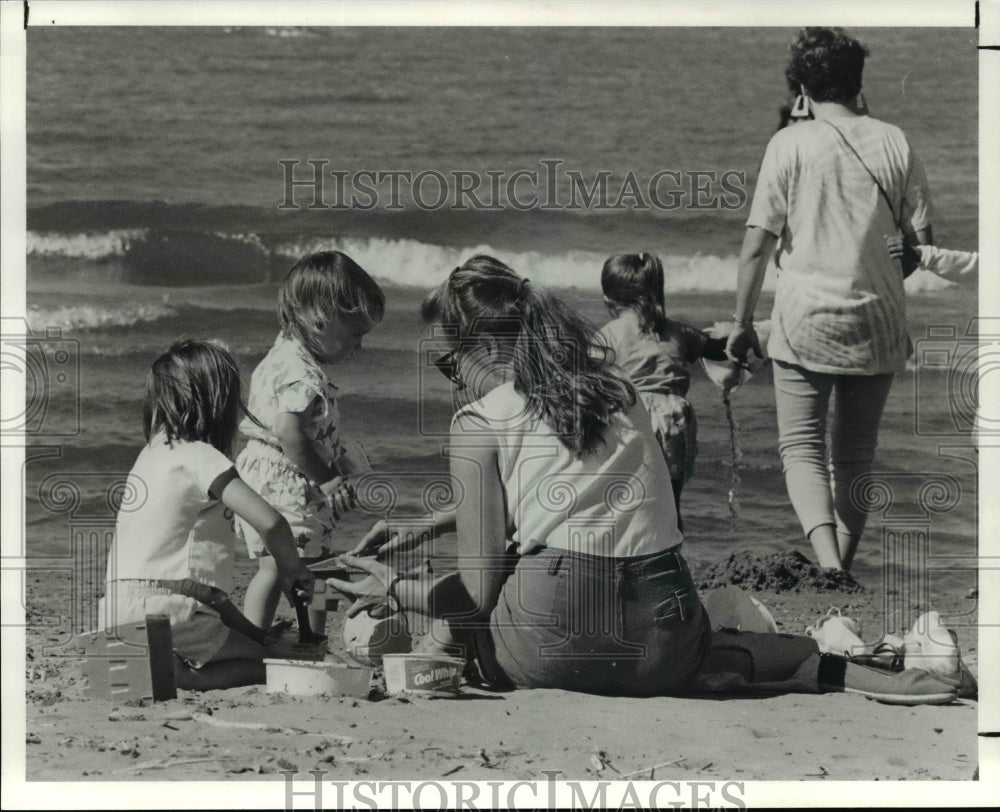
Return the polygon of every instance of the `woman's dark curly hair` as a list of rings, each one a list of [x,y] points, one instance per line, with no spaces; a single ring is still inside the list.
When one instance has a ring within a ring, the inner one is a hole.
[[[864,61],[869,52],[859,41],[848,35],[841,28],[828,28],[810,27],[802,30],[791,46],[791,57],[786,70],[786,78],[790,87],[803,86],[814,101],[849,104],[855,100],[861,90]]]

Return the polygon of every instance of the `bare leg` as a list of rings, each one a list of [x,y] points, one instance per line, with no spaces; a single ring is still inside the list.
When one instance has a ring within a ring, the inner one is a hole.
[[[809,540],[813,547],[819,566],[824,568],[843,569],[841,557],[838,545],[838,538],[834,524],[823,524],[814,528],[809,534]]]
[[[852,565],[854,556],[860,541],[861,536],[838,530],[837,535],[837,544],[839,551],[842,569],[846,571],[850,570]]]
[[[251,622],[262,628],[269,628],[273,621],[276,609],[281,595],[277,569],[274,558],[267,554],[263,554],[258,558],[259,564],[258,571],[251,580],[247,589],[244,605],[244,613]]]

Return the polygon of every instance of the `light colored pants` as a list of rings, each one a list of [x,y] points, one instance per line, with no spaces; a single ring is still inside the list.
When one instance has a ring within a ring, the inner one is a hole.
[[[806,536],[820,525],[835,525],[838,531],[860,538],[865,526],[868,511],[857,495],[852,499],[851,490],[855,478],[871,471],[882,413],[894,375],[889,373],[868,376],[819,373],[775,360],[773,372],[779,435],[779,445],[788,493]],[[829,464],[827,458],[827,419],[831,393],[835,394]]]

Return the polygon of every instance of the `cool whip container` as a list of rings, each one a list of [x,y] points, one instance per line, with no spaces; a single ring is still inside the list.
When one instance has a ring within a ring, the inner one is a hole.
[[[458,693],[465,662],[463,658],[413,653],[406,654],[385,654],[382,658],[387,690],[390,694],[409,692],[443,692]]]

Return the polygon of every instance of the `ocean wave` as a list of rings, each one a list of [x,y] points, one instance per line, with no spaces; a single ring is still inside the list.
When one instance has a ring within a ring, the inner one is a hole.
[[[483,244],[457,248],[428,244],[411,240],[349,239],[335,240],[311,238],[280,245],[276,252],[293,258],[322,250],[341,250],[379,279],[391,284],[427,288],[442,282],[452,270],[473,255],[486,254],[496,257],[539,284],[556,288],[600,289],[600,272],[608,254],[589,251],[567,251],[554,255],[533,251],[510,251]],[[735,291],[737,263],[736,256],[674,255],[661,255],[669,291],[675,292]]]
[[[255,284],[280,279],[296,259],[321,250],[342,250],[386,285],[429,288],[443,280],[452,269],[475,254],[491,254],[543,286],[599,290],[600,270],[608,254],[600,251],[567,250],[557,253],[512,250],[485,243],[454,247],[406,239],[304,236],[268,247],[256,232],[233,234],[176,230],[167,231],[134,229],[85,234],[56,234],[28,232],[28,253],[40,256],[62,255],[98,261],[112,257],[123,260],[126,281],[136,284],[181,285]],[[737,256],[731,255],[661,253],[668,292],[734,292],[737,279]],[[904,282],[908,293],[932,293],[956,286],[927,271],[919,271]],[[776,275],[772,267],[765,278],[764,291],[774,290]]]
[[[313,38],[323,36],[317,29],[306,27],[286,26],[280,27],[268,27],[264,29],[264,33],[268,36],[283,38],[301,38],[306,37]]]
[[[113,305],[83,304],[82,305],[48,306],[29,305],[26,315],[29,329],[34,333],[44,334],[47,328],[56,327],[69,331],[104,329],[115,327],[129,327],[141,322],[149,322],[176,315],[176,310],[168,305],[142,304],[117,304]]]
[[[268,248],[256,233],[232,234],[178,230],[132,229],[97,233],[59,234],[28,232],[28,255],[84,258],[96,262],[112,258],[122,260],[125,281],[135,284],[206,286],[224,284],[254,284],[279,279],[297,259],[320,250],[342,250],[387,285],[428,288],[443,280],[452,269],[475,254],[491,254],[543,285],[560,288],[599,289],[600,271],[607,253],[574,249],[554,253],[509,250],[488,243],[472,244],[461,247],[437,245],[410,239],[300,237]],[[722,291],[734,290],[736,281],[736,256],[664,254],[662,258],[670,292]]]
[[[442,280],[447,272],[476,252],[494,255],[542,285],[598,290],[600,270],[608,254],[626,251],[656,252],[664,262],[668,292],[730,292],[736,289],[737,257],[741,225],[718,214],[672,218],[643,213],[578,214],[552,211],[453,211],[259,210],[245,207],[111,201],[68,201],[28,210],[28,255],[79,258],[99,262],[111,259],[122,271],[121,280],[133,284],[164,286],[246,285],[278,282],[297,259],[317,250],[336,248],[347,253],[386,284],[427,288]],[[932,293],[954,286],[928,272],[918,272],[905,282],[907,293]],[[773,290],[776,274],[772,268],[765,280],[765,290]]]
[[[27,254],[38,256],[55,255],[99,260],[123,256],[131,243],[144,237],[146,233],[146,229],[118,229],[99,233],[74,233],[70,234],[28,231],[26,237]]]

